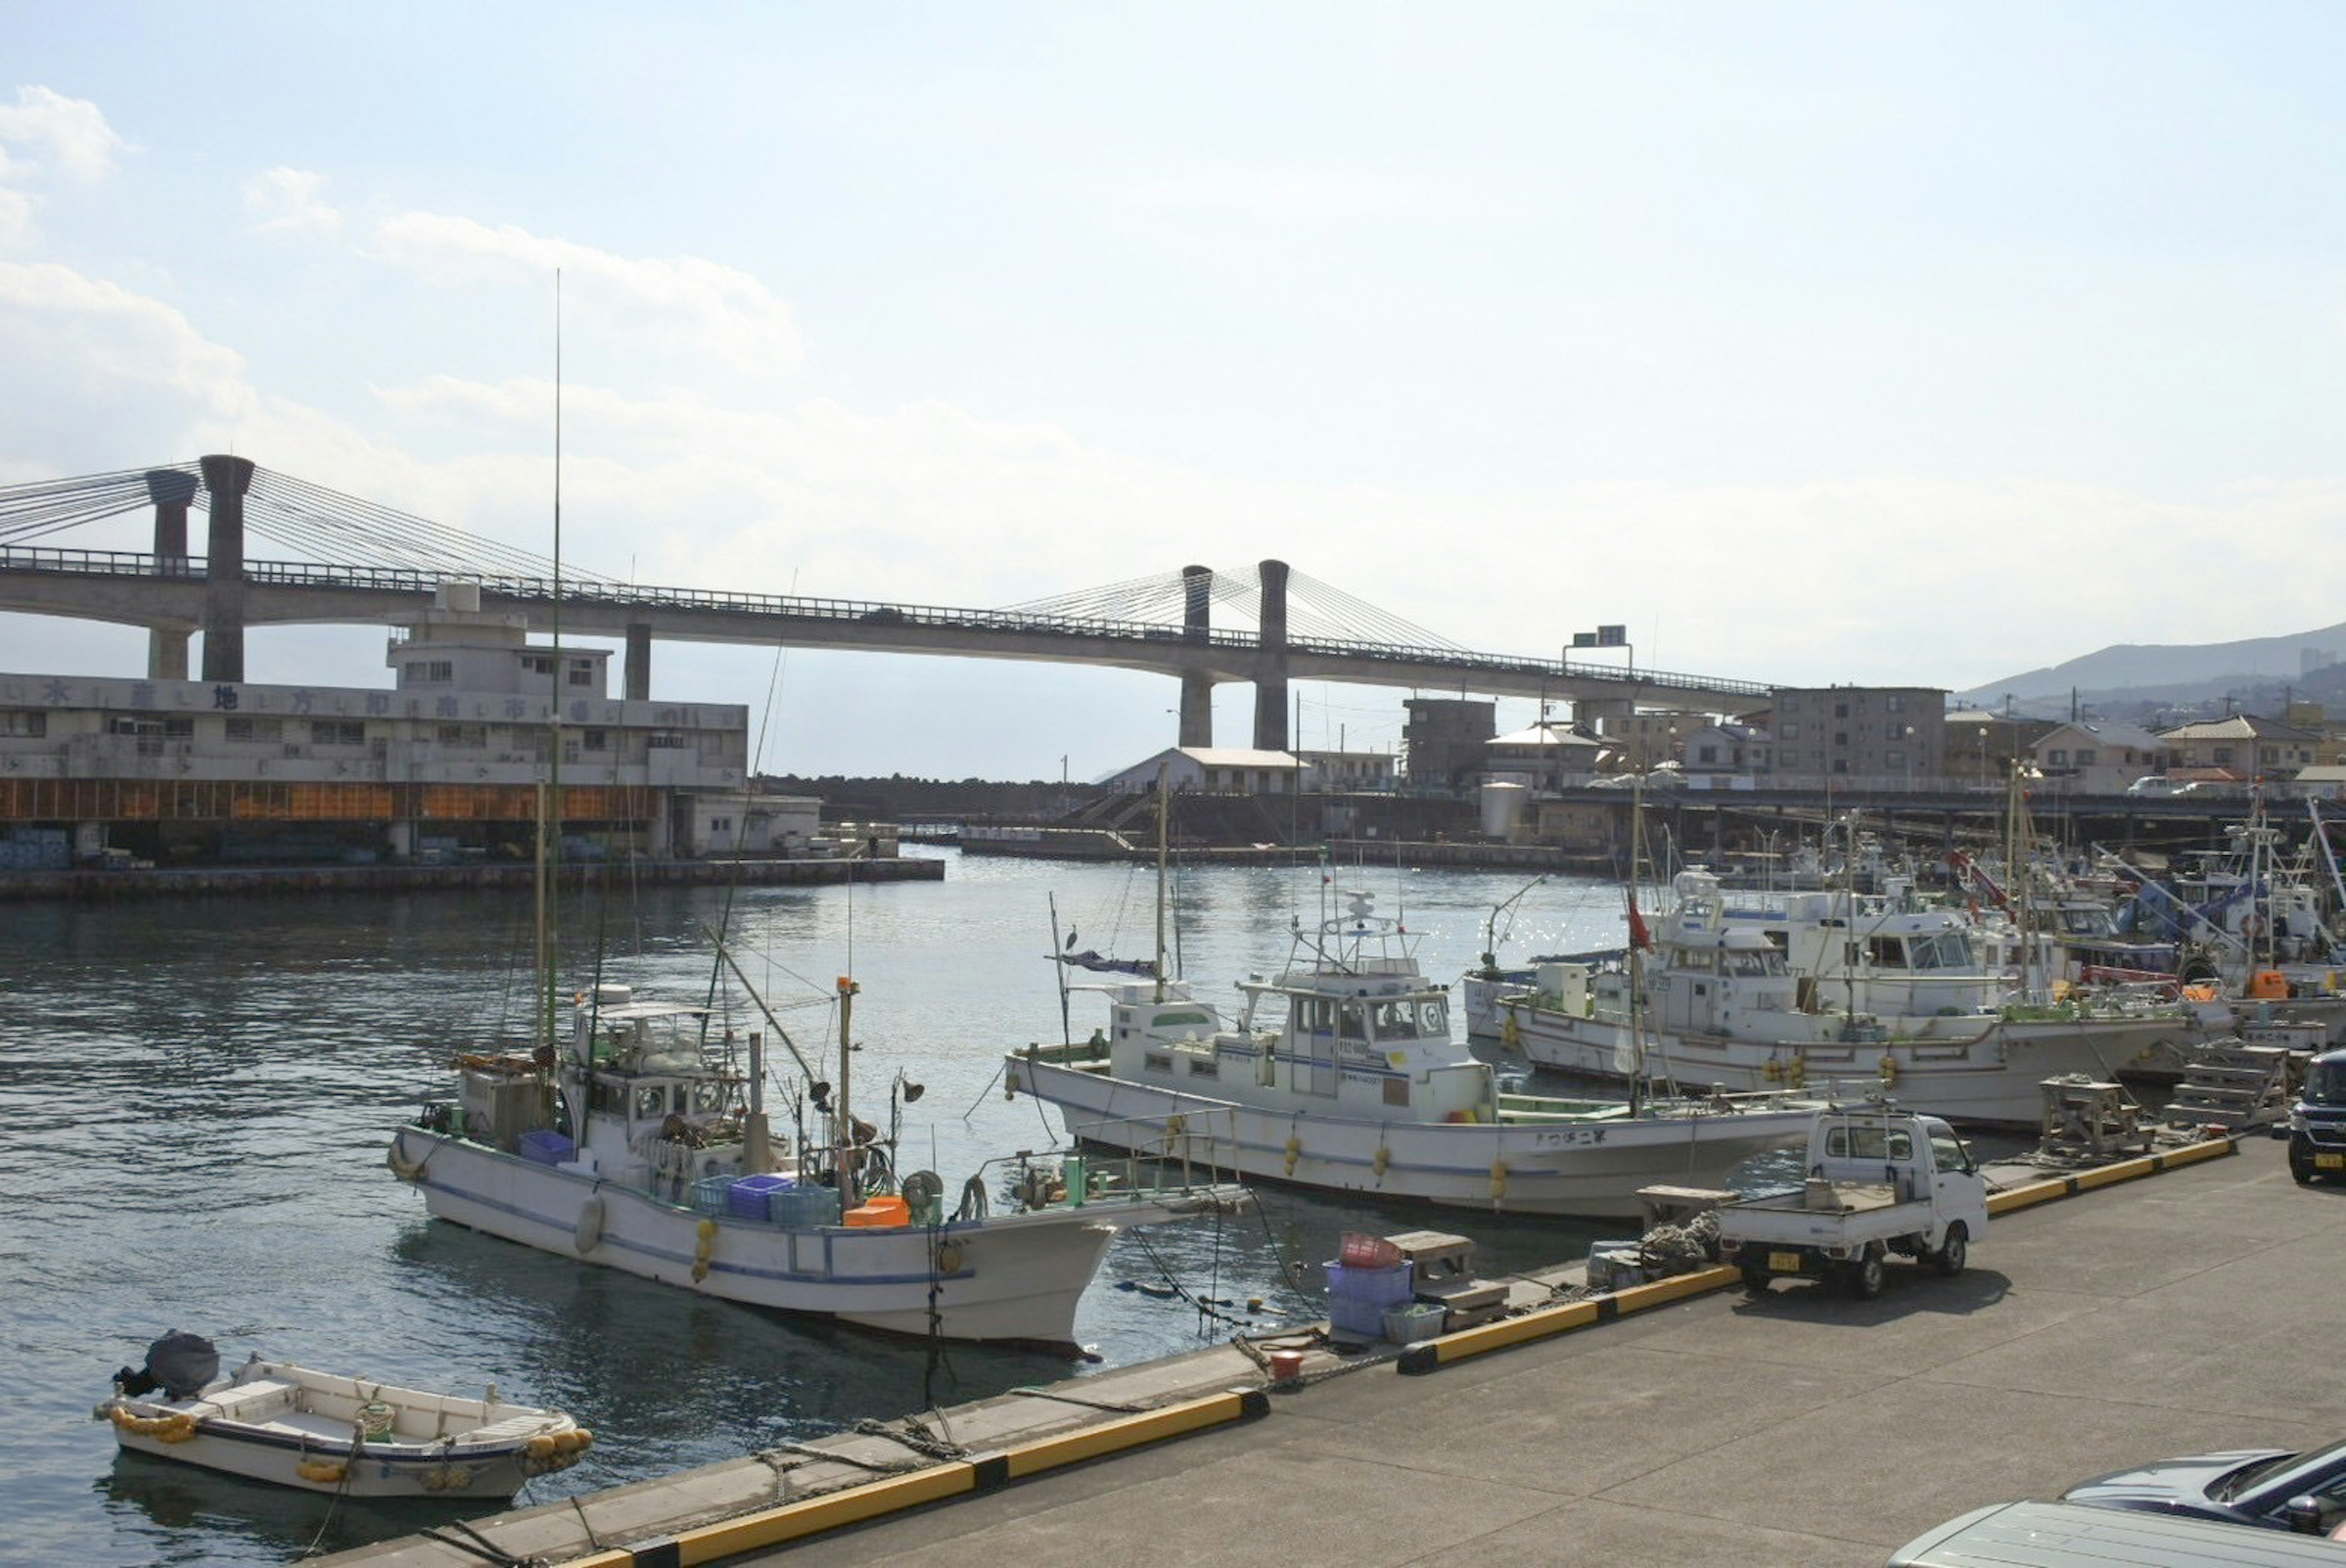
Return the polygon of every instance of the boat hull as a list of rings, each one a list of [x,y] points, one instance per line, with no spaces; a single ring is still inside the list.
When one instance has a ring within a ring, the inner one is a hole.
[[[1770,1040],[1707,1034],[1674,1034],[1646,1042],[1644,1055],[1649,1072],[1665,1073],[1690,1087],[1749,1093],[1794,1085],[1816,1093],[1891,1092],[1902,1105],[1957,1122],[2035,1125],[2044,1116],[2043,1080],[2077,1073],[2106,1080],[2146,1065],[2173,1075],[2198,1028],[2186,1019],[2096,1020],[2086,1023],[2010,1023],[1995,1018],[1956,1017],[1912,1020],[1915,1031],[1880,1040],[1837,1041],[1822,1034]],[[1633,1057],[1629,1027],[1615,1020],[1573,1015],[1518,1002],[1502,1005],[1514,1025],[1512,1040],[1535,1065],[1596,1078],[1621,1078],[1620,1063]]]
[[[256,1357],[238,1372],[182,1399],[117,1392],[94,1413],[111,1421],[120,1449],[275,1485],[359,1498],[505,1499],[532,1477],[567,1469],[592,1445],[592,1436],[563,1412],[470,1399],[321,1372]]]
[[[392,1149],[392,1166],[419,1189],[432,1216],[546,1251],[717,1298],[787,1312],[817,1315],[885,1331],[961,1339],[1073,1345],[1076,1306],[1118,1228],[1170,1217],[1172,1207],[1139,1200],[1096,1203],[928,1227],[792,1228],[725,1216],[707,1216],[609,1180],[550,1167],[473,1142],[410,1126],[400,1129]]]
[[[260,1435],[223,1435],[205,1429],[185,1441],[172,1442],[117,1429],[120,1449],[269,1483],[317,1492],[359,1498],[433,1498],[452,1500],[502,1500],[514,1496],[531,1474],[525,1451],[505,1451],[478,1453],[388,1453],[363,1445],[354,1459],[348,1443]]]
[[[1264,1109],[1150,1085],[1023,1055],[1007,1059],[1005,1084],[1057,1107],[1069,1137],[1158,1157],[1186,1157],[1225,1173],[1367,1196],[1513,1213],[1624,1219],[1641,1215],[1637,1188],[1662,1182],[1719,1188],[1732,1169],[1753,1156],[1801,1142],[1813,1120],[1813,1107],[1655,1119],[1557,1123],[1388,1123]]]

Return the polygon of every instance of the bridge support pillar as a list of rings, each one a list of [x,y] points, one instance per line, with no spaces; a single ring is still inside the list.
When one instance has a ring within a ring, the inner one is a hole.
[[[250,460],[223,455],[209,455],[199,460],[206,488],[210,492],[202,670],[202,679],[208,682],[241,682],[245,677],[244,498],[256,469]]]
[[[188,511],[199,484],[197,479],[178,470],[151,470],[144,476],[155,508],[154,551],[161,575],[184,576],[188,571]],[[150,680],[185,680],[189,677],[190,633],[177,627],[150,626],[148,675]]]
[[[1255,678],[1254,748],[1263,750],[1288,750],[1287,598],[1289,566],[1283,562],[1267,559],[1260,564],[1260,600],[1259,656]]]
[[[627,628],[624,657],[623,690],[624,699],[631,701],[648,701],[650,697],[650,665],[652,644],[651,629],[648,624],[630,624]]]
[[[1202,749],[1212,746],[1212,679],[1202,673],[1192,671],[1182,674],[1178,714],[1178,746]],[[1200,565],[1188,565],[1182,568],[1184,600],[1184,640],[1201,644],[1209,641],[1211,568]]]

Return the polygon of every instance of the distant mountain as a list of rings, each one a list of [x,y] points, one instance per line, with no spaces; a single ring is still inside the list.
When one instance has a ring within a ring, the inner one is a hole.
[[[1982,708],[2002,708],[2008,702],[2025,710],[2066,713],[2072,696],[2104,710],[2125,705],[2188,704],[2233,697],[2246,703],[2253,692],[2277,697],[2285,687],[2297,697],[2336,702],[2346,678],[2346,623],[2316,631],[2210,645],[2117,645],[2048,667],[2025,672],[1955,694],[1957,702]]]

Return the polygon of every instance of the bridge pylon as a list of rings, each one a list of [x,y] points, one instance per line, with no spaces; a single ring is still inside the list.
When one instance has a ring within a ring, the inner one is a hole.
[[[1212,746],[1212,678],[1202,672],[1192,669],[1181,673],[1177,744],[1182,748],[1203,748]],[[1212,568],[1195,565],[1182,567],[1185,641],[1205,644],[1209,638]]]
[[[1254,748],[1281,752],[1288,748],[1288,714],[1287,593],[1290,567],[1283,561],[1265,560],[1260,564],[1260,606],[1259,621],[1260,636],[1255,675]]]
[[[144,478],[155,511],[154,552],[160,573],[183,576],[189,570],[188,542],[188,511],[199,486],[198,479],[178,469],[148,470]],[[148,677],[156,680],[186,680],[189,676],[189,631],[180,626],[149,626]]]
[[[206,488],[210,492],[202,668],[202,679],[208,682],[242,682],[245,677],[244,645],[246,591],[244,566],[244,498],[257,466],[250,460],[226,455],[207,455],[199,460]]]

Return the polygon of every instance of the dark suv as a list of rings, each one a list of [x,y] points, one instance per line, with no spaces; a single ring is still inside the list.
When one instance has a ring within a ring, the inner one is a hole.
[[[2291,1174],[2300,1185],[2322,1176],[2346,1177],[2346,1049],[2318,1054],[2309,1065],[2300,1096],[2290,1118],[2289,1161]]]

